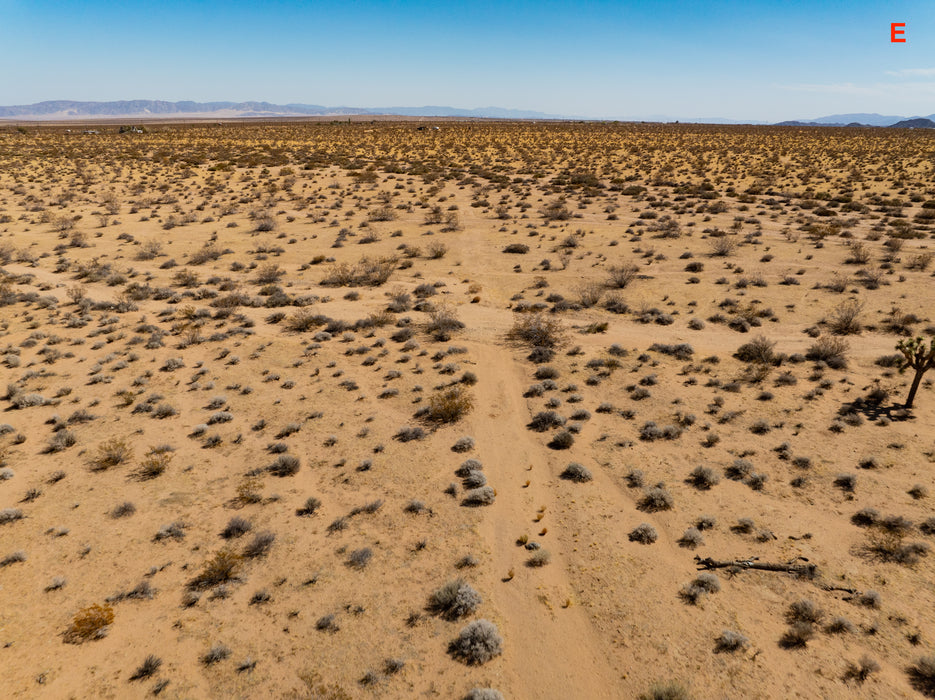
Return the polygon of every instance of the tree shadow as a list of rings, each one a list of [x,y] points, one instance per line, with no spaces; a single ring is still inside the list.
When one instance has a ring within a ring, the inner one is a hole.
[[[851,402],[843,403],[837,413],[841,416],[855,413],[864,416],[867,420],[875,422],[883,418],[892,421],[902,421],[915,419],[911,409],[907,409],[903,403],[885,403],[881,401],[875,401],[865,398],[859,398]]]

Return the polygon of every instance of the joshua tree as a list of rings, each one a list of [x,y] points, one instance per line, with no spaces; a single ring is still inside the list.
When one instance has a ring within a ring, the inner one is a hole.
[[[922,336],[911,339],[901,340],[895,348],[902,353],[905,359],[899,371],[903,371],[908,368],[912,368],[915,373],[904,408],[912,408],[914,399],[924,373],[935,366],[935,338],[932,338],[927,348]]]

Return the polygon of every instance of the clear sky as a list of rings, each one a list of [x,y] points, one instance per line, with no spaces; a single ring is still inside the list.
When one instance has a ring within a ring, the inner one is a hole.
[[[96,0],[0,0],[0,105],[25,104],[49,99],[106,100],[135,99],[260,101],[360,107],[443,105],[465,108],[495,106],[603,118],[666,115],[673,118],[718,117],[775,121],[849,112],[873,112],[909,116],[935,114],[935,1],[828,0],[667,2],[508,0],[453,3],[421,0],[241,1],[198,0],[151,2]],[[906,22],[905,44],[890,43],[891,22]]]

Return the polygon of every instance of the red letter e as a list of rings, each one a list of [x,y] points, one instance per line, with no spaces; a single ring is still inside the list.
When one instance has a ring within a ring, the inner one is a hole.
[[[901,36],[905,34],[904,29],[896,29],[899,28],[905,28],[906,24],[904,23],[891,23],[891,43],[905,43],[907,39],[903,38],[897,38],[897,36]]]

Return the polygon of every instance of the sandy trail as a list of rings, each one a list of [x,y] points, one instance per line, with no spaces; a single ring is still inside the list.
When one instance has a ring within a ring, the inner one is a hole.
[[[487,509],[479,531],[493,559],[492,575],[486,587],[490,601],[497,611],[505,646],[504,690],[511,696],[530,698],[567,698],[571,692],[577,697],[600,698],[620,697],[618,675],[611,667],[598,634],[583,607],[562,607],[572,590],[565,557],[554,534],[538,537],[542,527],[548,526],[555,499],[547,484],[559,467],[552,464],[557,458],[524,427],[528,414],[523,392],[524,373],[509,349],[475,341],[466,343],[478,363],[477,409],[470,423],[488,478],[497,491],[497,502]],[[524,565],[529,553],[515,541],[524,532],[552,553],[551,565],[532,569]],[[547,513],[540,524],[534,520],[542,505]],[[511,581],[503,581],[511,568],[515,575]]]

